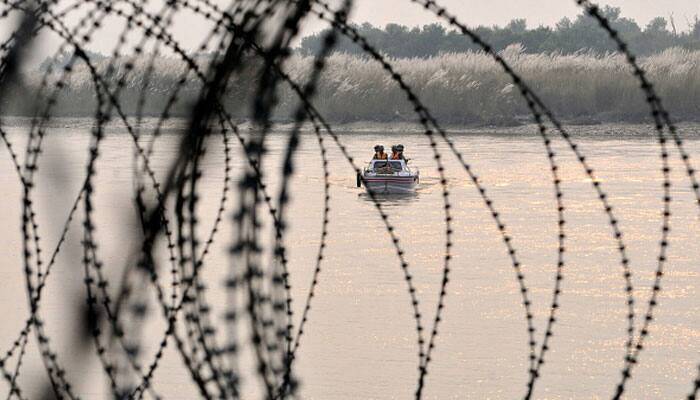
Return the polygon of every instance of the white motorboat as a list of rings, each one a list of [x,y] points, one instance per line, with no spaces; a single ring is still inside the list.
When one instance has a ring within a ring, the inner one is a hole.
[[[409,168],[405,160],[375,160],[369,161],[369,165],[364,170],[362,174],[357,176],[357,186],[359,187],[364,183],[367,190],[373,193],[409,193],[414,192],[419,182],[419,172],[416,168],[414,171]]]

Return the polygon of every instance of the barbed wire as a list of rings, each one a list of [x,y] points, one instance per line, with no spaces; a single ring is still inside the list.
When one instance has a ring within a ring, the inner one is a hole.
[[[63,64],[48,63],[37,87],[32,111],[23,158],[0,120],[0,134],[21,187],[21,253],[29,314],[15,339],[0,359],[0,372],[9,386],[8,398],[28,398],[20,382],[32,331],[50,385],[39,393],[56,398],[80,399],[66,373],[74,367],[59,360],[39,311],[46,298],[43,293],[76,217],[82,217],[82,258],[85,308],[79,310],[84,330],[115,398],[162,397],[152,384],[169,342],[173,343],[202,398],[241,398],[240,352],[244,347],[254,355],[255,375],[268,399],[297,398],[300,376],[293,371],[327,251],[332,216],[328,148],[323,135],[329,136],[362,184],[367,184],[351,152],[314,103],[327,61],[340,35],[359,45],[406,97],[431,149],[443,201],[444,244],[436,306],[431,326],[426,326],[422,300],[397,229],[377,193],[367,191],[393,247],[405,282],[415,324],[418,368],[415,398],[422,399],[445,307],[456,235],[445,161],[439,143],[443,141],[466,174],[495,224],[514,271],[525,315],[528,344],[529,378],[524,399],[533,397],[554,332],[561,301],[566,260],[566,222],[563,182],[551,131],[562,138],[588,177],[606,215],[620,259],[625,284],[627,333],[622,377],[612,398],[621,398],[648,337],[661,290],[669,243],[672,186],[668,139],[675,145],[696,201],[700,207],[700,185],[681,136],[646,73],[620,35],[596,5],[586,0],[575,2],[607,32],[629,64],[648,105],[657,132],[663,180],[661,236],[653,285],[641,326],[635,323],[635,298],[627,246],[611,201],[582,150],[552,111],[509,62],[478,34],[433,0],[410,0],[444,21],[491,56],[518,89],[533,118],[544,147],[554,193],[557,232],[556,263],[552,293],[544,328],[538,343],[531,293],[510,231],[480,177],[417,92],[384,55],[347,20],[354,2],[347,0],[337,8],[322,0],[271,0],[233,1],[224,8],[209,0],[168,0],[155,11],[149,11],[149,0],[133,0],[72,2],[0,0],[0,21],[19,15],[19,24],[0,45],[0,101],[6,97],[11,83],[21,82],[27,51],[48,31],[62,41],[52,58]],[[34,199],[40,162],[56,108],[71,88],[69,82],[79,68],[88,77],[94,105],[87,161],[82,182],[47,262]],[[140,232],[123,245],[127,250],[119,279],[109,277],[98,237],[96,192],[101,188],[96,179],[108,129],[117,123],[127,131],[133,144],[133,198]],[[323,193],[319,240],[313,271],[296,329],[287,244],[288,212],[302,132],[307,123],[312,125],[321,156]],[[226,300],[221,323],[215,322],[203,273],[234,194],[238,196],[238,208],[229,222],[233,233],[225,282]],[[270,195],[263,168],[281,85],[290,87],[298,102],[283,150],[277,196]],[[158,178],[154,164],[156,145],[191,79],[198,84],[198,97],[190,109],[187,125],[164,178]],[[316,18],[330,27],[304,81],[284,71],[304,21]],[[145,126],[145,111],[158,60],[164,52],[173,54],[183,66],[151,129]],[[222,146],[223,180],[211,228],[201,228],[201,183],[210,147]],[[180,44],[171,30],[183,9],[206,20],[210,29],[193,55]],[[97,62],[88,54],[106,20],[115,17],[125,23],[106,62]],[[244,136],[225,98],[231,94],[250,107],[252,132]],[[160,314],[166,326],[152,354],[145,358],[145,326]],[[231,93],[230,81],[256,66],[258,77],[250,94]],[[265,218],[270,218],[275,237],[271,246],[261,239]],[[233,167],[231,134],[241,151],[240,171]],[[139,86],[127,87],[138,62],[143,70]],[[123,107],[129,91],[136,91],[133,115]],[[700,387],[700,372],[688,397],[695,400]],[[158,249],[161,239],[167,251],[164,263]],[[250,337],[243,341],[238,332],[247,327]],[[169,285],[161,270],[168,264]],[[76,23],[67,24],[80,12],[84,13]],[[216,133],[221,137],[221,144],[211,142]]]

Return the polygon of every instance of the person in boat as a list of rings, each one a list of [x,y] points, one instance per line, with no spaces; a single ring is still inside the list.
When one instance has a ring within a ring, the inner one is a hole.
[[[392,145],[391,150],[391,154],[390,159],[393,160],[398,160],[398,152],[397,147],[396,145]]]
[[[397,147],[398,156],[400,160],[408,161],[404,156],[404,146],[401,144],[399,144],[395,147]]]
[[[373,160],[387,160],[387,155],[384,151],[384,147],[381,145],[377,145],[374,147],[375,153],[373,157]]]
[[[404,149],[404,145],[398,144],[400,145],[393,145],[392,148],[392,153],[390,159],[393,160],[406,160],[403,154]]]

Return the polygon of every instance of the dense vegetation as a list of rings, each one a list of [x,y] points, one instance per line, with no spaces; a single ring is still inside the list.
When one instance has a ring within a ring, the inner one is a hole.
[[[521,43],[527,53],[558,52],[564,54],[570,54],[583,50],[590,50],[602,54],[616,49],[605,32],[599,28],[594,20],[580,14],[574,21],[564,18],[553,27],[542,26],[528,30],[525,19],[515,19],[504,27],[478,27],[474,30],[496,49],[501,50],[512,44]],[[395,24],[388,24],[384,30],[366,23],[356,27],[365,38],[383,52],[393,57],[431,57],[442,53],[463,52],[478,49],[468,38],[453,30],[446,30],[442,25],[434,24],[411,28]],[[620,8],[606,7],[602,10],[613,27],[618,30],[634,52],[639,55],[649,55],[673,47],[700,50],[700,21],[696,18],[687,29],[679,27],[672,18],[666,19],[662,17],[655,18],[644,27],[640,27],[634,20],[622,17]],[[303,39],[300,48],[301,53],[305,55],[315,54],[320,47],[324,31]],[[362,54],[361,49],[348,39],[342,39],[337,47],[337,51],[352,54]]]
[[[505,58],[541,96],[560,117],[570,122],[623,121],[644,121],[648,112],[642,95],[622,56],[612,53],[581,52],[573,54],[526,54],[522,46],[513,45],[501,52]],[[393,64],[433,113],[445,123],[458,124],[512,124],[530,120],[527,108],[508,78],[486,54],[471,51],[463,53],[450,53],[428,58],[392,59]],[[374,121],[391,122],[416,120],[411,107],[397,86],[384,72],[378,63],[362,56],[338,53],[329,58],[314,103],[330,122]],[[641,62],[676,119],[697,120],[700,115],[700,52],[674,48],[654,55],[641,58]],[[184,64],[172,58],[159,58],[146,90],[148,98],[145,113],[158,115],[177,86]],[[84,66],[77,66],[56,108],[58,114],[91,116],[95,108],[94,92],[89,74]],[[231,81],[224,103],[238,119],[248,117],[251,109],[241,100],[251,97],[258,82],[260,61],[247,63],[248,68]],[[144,83],[145,63],[142,59],[128,77],[122,103],[126,113],[134,113],[136,103],[135,99]],[[177,102],[171,115],[187,115],[189,106],[199,94],[200,83],[190,75],[185,85],[179,89]],[[286,63],[285,69],[295,80],[304,81],[307,77],[313,61],[313,57],[296,55]],[[297,98],[287,86],[280,90],[280,103],[275,114],[278,120],[287,120],[297,105]],[[16,100],[25,97],[26,88],[1,106],[5,114],[25,114],[29,112]],[[123,63],[118,62],[113,84],[123,71]],[[31,87],[39,82],[38,75],[27,78]],[[98,70],[106,69],[107,59],[98,63]]]
[[[590,18],[579,16],[573,21],[564,18],[554,28],[544,27],[528,29],[524,20],[514,20],[505,27],[478,27],[477,32],[496,48],[556,112],[562,118],[570,122],[623,121],[643,121],[646,117],[646,106],[626,63],[614,50],[606,33]],[[527,109],[507,78],[488,56],[476,50],[468,39],[437,24],[411,29],[392,23],[382,30],[367,24],[358,27],[361,34],[390,58],[392,63],[435,115],[448,124],[513,124],[528,118]],[[641,54],[643,65],[677,119],[700,120],[700,21],[696,20],[689,29],[679,32],[673,22],[658,17],[642,28],[634,21],[621,16],[619,8],[606,7],[603,12],[637,54]],[[315,102],[330,122],[374,121],[389,122],[414,120],[412,109],[394,82],[352,42],[345,40],[340,42],[323,75]],[[189,75],[184,86],[177,85],[185,66],[180,59],[159,57],[150,76],[146,76],[147,60],[136,60],[136,69],[127,76],[127,87],[122,93],[122,106],[125,113],[134,114],[142,86],[146,85],[147,100],[143,112],[147,115],[158,115],[168,101],[168,97],[177,90],[177,100],[169,111],[171,115],[188,115],[190,106],[197,98],[202,84]],[[76,116],[91,116],[95,107],[94,89],[86,66],[77,65],[55,109],[57,115]],[[0,108],[1,114],[32,115],[27,99],[47,97],[43,95],[30,97],[50,64],[59,72],[71,56],[63,54],[46,61],[25,79],[26,86],[13,87],[16,95],[8,96]],[[231,82],[224,102],[233,115],[241,119],[249,117],[249,107],[240,100],[249,98],[258,81],[260,62],[252,56],[245,69]],[[296,55],[286,63],[285,68],[294,79],[303,82],[306,78],[321,37],[321,33],[304,38]],[[278,120],[287,120],[298,102],[293,92],[287,88],[282,90],[275,116]],[[116,83],[125,61],[117,60],[117,70],[110,74],[105,69],[110,60],[101,54],[87,52],[93,63]],[[201,54],[195,57],[204,67],[212,55]]]

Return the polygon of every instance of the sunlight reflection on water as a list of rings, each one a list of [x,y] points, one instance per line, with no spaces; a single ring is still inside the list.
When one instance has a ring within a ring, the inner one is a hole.
[[[331,173],[331,213],[327,256],[297,365],[304,399],[411,398],[417,375],[415,329],[406,288],[393,248],[369,196],[355,185],[355,175],[335,147],[329,146]],[[451,156],[445,156],[454,221],[455,251],[444,319],[427,385],[426,398],[512,398],[522,396],[527,376],[527,337],[520,297],[510,262],[493,223],[466,174]],[[555,141],[567,209],[567,253],[561,313],[541,383],[542,396],[553,399],[610,396],[623,362],[625,315],[622,272],[604,213],[579,165],[562,143]],[[508,225],[532,292],[537,328],[541,332],[550,297],[556,258],[556,216],[550,175],[540,139],[532,134],[487,134],[480,133],[455,135],[455,143],[479,176]],[[700,324],[697,261],[700,256],[697,234],[700,222],[679,162],[673,159],[674,194],[670,259],[657,320],[630,387],[629,399],[678,398],[688,393],[700,356]],[[577,139],[617,210],[632,258],[638,312],[642,312],[651,281],[659,239],[661,182],[658,148],[652,135],[636,136],[642,127],[574,127]],[[425,324],[432,319],[440,280],[444,242],[444,217],[439,180],[426,138],[416,133],[399,137],[422,174],[416,194],[378,196],[403,244],[420,298]],[[98,166],[96,205],[97,233],[108,270],[118,271],[126,262],[124,252],[137,229],[132,198],[130,138],[116,129],[107,137]],[[305,134],[297,158],[298,172],[293,179],[288,244],[296,324],[313,269],[319,236],[323,189],[319,154],[314,136]],[[42,242],[50,249],[77,192],[87,154],[88,132],[67,125],[48,134],[44,161],[40,163],[37,197]],[[0,343],[9,344],[19,330],[26,311],[20,255],[20,189],[13,169],[6,167],[0,175],[5,194],[1,199],[5,267],[1,273],[0,307],[6,315],[0,329]],[[71,293],[81,293],[79,259],[80,233],[72,232],[48,288],[43,314],[61,357],[71,361]],[[221,189],[223,156],[217,141],[211,141],[203,167],[201,212],[203,233],[211,226]],[[238,207],[233,200],[204,275],[210,281],[209,300],[218,316],[223,309],[224,299],[220,283],[228,266],[227,250],[232,242],[231,211]],[[168,398],[192,398],[196,393],[176,354],[170,348],[154,385]],[[370,158],[372,145],[400,141],[382,133],[345,133],[340,136],[356,159]],[[263,169],[272,194],[276,193],[285,133],[276,132],[269,138],[270,152]],[[78,381],[78,392],[93,398],[104,392],[95,360],[83,361],[85,378]],[[178,139],[171,133],[158,140],[153,163],[162,178]],[[34,354],[20,379],[45,379]],[[250,374],[244,377],[244,391],[255,392],[257,387]],[[233,153],[236,181],[242,164],[239,148]],[[686,144],[691,155],[700,154],[700,141],[691,140]],[[21,124],[10,132],[19,149],[22,142]],[[269,220],[264,220],[265,237],[272,237]],[[613,130],[621,135],[594,134]]]

